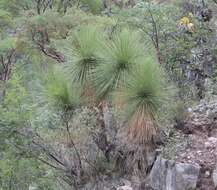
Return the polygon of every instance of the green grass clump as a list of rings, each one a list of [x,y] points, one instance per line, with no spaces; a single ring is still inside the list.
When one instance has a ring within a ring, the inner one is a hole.
[[[72,40],[72,47],[69,48],[67,52],[68,62],[67,67],[66,65],[67,72],[68,72],[72,82],[79,82],[82,84],[88,80],[90,76],[92,69],[96,66],[97,62],[97,52],[99,48],[99,33],[95,27],[87,26],[85,26],[75,33]]]
[[[78,86],[74,86],[69,82],[67,78],[64,74],[64,72],[62,68],[58,66],[53,68],[46,74],[45,79],[43,92],[43,96],[45,103],[47,103],[53,106],[54,107],[62,109],[64,111],[69,110],[67,109],[73,110],[77,108],[80,104],[80,91]]]
[[[127,78],[132,71],[134,67],[140,63],[143,58],[143,47],[139,40],[139,36],[138,33],[125,29],[120,32],[116,33],[112,38],[112,40],[107,41],[104,45],[100,54],[100,62],[94,73],[96,74],[94,82],[96,89],[97,95],[101,98],[106,97],[111,91],[116,90],[125,84]]]

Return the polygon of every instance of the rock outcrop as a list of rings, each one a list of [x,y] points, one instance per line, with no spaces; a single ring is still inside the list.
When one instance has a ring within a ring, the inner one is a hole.
[[[195,189],[196,187],[200,169],[200,166],[196,164],[195,165],[182,163],[177,163],[174,161],[164,159],[160,157],[158,157],[151,171],[149,176],[146,181],[146,189],[161,190],[184,190]]]
[[[203,133],[203,134],[208,136],[217,137],[217,102],[212,102],[208,103],[204,101],[205,102],[201,102],[200,104],[193,108],[189,108],[188,111],[188,116],[184,122],[184,126],[183,124],[182,129],[185,133],[191,133],[189,134],[196,133]]]
[[[200,104],[192,108],[188,109],[187,117],[184,121],[182,126],[178,129],[188,135],[184,138],[189,142],[185,149],[180,152],[176,157],[176,161],[181,162],[200,165],[201,167],[199,178],[197,184],[197,189],[202,190],[213,190],[217,188],[217,175],[215,170],[217,162],[217,101],[207,102],[203,100]]]
[[[128,186],[121,186],[116,189],[118,190],[133,190],[132,187]]]
[[[215,187],[216,189],[217,187],[217,164],[216,167],[214,171],[213,172],[213,176],[212,176]]]

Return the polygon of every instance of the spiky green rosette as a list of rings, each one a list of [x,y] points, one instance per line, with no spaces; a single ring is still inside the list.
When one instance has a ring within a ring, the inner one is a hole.
[[[128,77],[132,71],[134,67],[140,63],[143,57],[143,47],[139,41],[139,35],[135,32],[131,31],[127,29],[125,29],[113,35],[111,42],[110,40],[105,43],[100,55],[100,60],[99,64],[96,68],[94,73],[95,75],[94,79],[94,83],[96,91],[97,96],[102,99],[109,95],[109,93],[122,87],[125,83]]]

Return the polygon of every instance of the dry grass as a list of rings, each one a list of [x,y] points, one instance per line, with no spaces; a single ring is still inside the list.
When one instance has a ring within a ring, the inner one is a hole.
[[[153,140],[156,135],[156,127],[153,119],[149,114],[144,111],[137,111],[132,117],[132,118],[130,121],[129,137],[131,141],[136,143],[143,144],[151,144],[149,143],[154,141]]]

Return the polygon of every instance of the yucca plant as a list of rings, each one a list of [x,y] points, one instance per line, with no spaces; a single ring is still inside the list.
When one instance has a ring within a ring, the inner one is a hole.
[[[62,68],[60,66],[56,66],[51,69],[48,72],[44,78],[43,92],[42,95],[44,103],[47,103],[53,107],[59,109],[63,111],[73,110],[77,108],[80,104],[80,91],[78,85],[76,86],[69,83],[67,78],[64,73]]]
[[[88,81],[92,71],[92,69],[96,67],[97,61],[97,52],[99,48],[99,43],[100,37],[99,31],[94,27],[88,26],[84,26],[86,27],[81,27],[79,31],[77,31],[73,37],[72,42],[72,46],[67,49],[68,64],[66,66],[67,71],[69,75],[71,78],[72,82],[78,82],[82,84],[83,84]]]
[[[160,107],[165,94],[164,93],[163,85],[164,77],[161,70],[157,64],[156,65],[153,59],[146,59],[143,64],[139,65],[134,71],[132,75],[128,79],[126,85],[122,92],[123,103],[124,102],[126,106],[126,111],[128,111],[129,125],[130,123],[129,135],[130,139],[140,144],[150,144],[154,138],[156,134],[156,121],[158,110]]]
[[[96,93],[99,98],[103,99],[116,89],[122,88],[131,72],[132,72],[133,68],[141,62],[143,58],[143,46],[141,45],[138,33],[125,29],[120,32],[116,33],[112,38],[113,39],[108,41],[104,45],[103,49],[100,53],[100,61],[94,72],[95,77],[93,82],[96,89]]]

